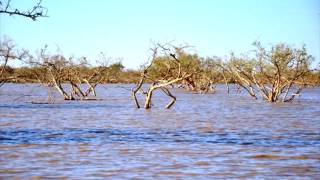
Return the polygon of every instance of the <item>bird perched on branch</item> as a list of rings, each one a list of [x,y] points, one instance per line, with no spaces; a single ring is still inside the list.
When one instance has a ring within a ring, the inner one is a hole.
[[[175,59],[177,59],[175,55],[175,54],[170,53],[170,56],[174,58]]]

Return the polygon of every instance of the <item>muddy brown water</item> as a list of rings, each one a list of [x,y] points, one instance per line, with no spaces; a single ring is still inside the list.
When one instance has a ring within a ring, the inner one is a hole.
[[[169,99],[160,94],[155,94],[152,110],[136,109],[130,95],[129,89],[134,85],[101,85],[97,90],[99,100],[93,101],[62,101],[58,94],[53,94],[54,104],[47,104],[48,90],[36,84],[7,84],[0,88],[0,179],[23,178],[46,179],[50,178],[59,179],[129,179],[133,178],[142,179],[228,179],[232,178],[265,179],[316,179],[320,177],[320,88],[306,89],[301,96],[294,103],[279,103],[271,104],[258,100],[253,100],[244,93],[237,94],[234,90],[230,94],[226,94],[223,86],[218,86],[216,93],[207,95],[188,93],[181,90],[175,90],[177,102],[172,109],[163,109]]]

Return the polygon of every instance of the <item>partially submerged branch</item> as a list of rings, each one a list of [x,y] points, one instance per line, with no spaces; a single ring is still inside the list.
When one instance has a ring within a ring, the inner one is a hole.
[[[23,60],[27,58],[28,58],[28,51],[25,50],[19,51],[15,49],[15,45],[12,40],[8,39],[5,38],[3,42],[2,40],[0,43],[0,88],[5,83],[9,81],[13,81],[17,79],[19,77],[14,77],[13,73],[13,69],[9,67],[9,62],[13,60]]]
[[[42,49],[38,59],[32,59],[29,64],[40,70],[44,70],[42,72],[38,71],[35,71],[35,75],[38,77],[38,81],[46,86],[52,86],[60,93],[64,100],[83,100],[92,99],[88,96],[91,94],[96,97],[96,92],[95,88],[107,78],[105,72],[110,70],[108,67],[104,67],[102,66],[88,70],[88,63],[86,63],[81,59],[77,62],[71,58],[67,59],[61,55],[56,55],[50,56],[45,53],[46,49]]]
[[[181,54],[182,48],[175,47],[171,45],[165,45],[157,44],[157,46],[152,49],[152,57],[149,65],[143,68],[141,74],[139,82],[136,86],[132,91],[132,96],[134,100],[136,107],[139,108],[141,107],[137,98],[137,93],[140,92],[145,96],[144,108],[147,109],[151,108],[152,104],[151,102],[154,91],[160,89],[166,95],[172,99],[165,108],[171,108],[176,101],[176,97],[172,95],[169,89],[171,86],[184,80],[192,75],[192,72],[187,71],[187,70],[182,68],[180,56]],[[141,88],[145,82],[151,83],[150,84],[146,92]],[[162,51],[163,54],[159,55],[159,51]]]
[[[259,97],[256,94],[258,91],[263,99],[269,102],[276,102],[280,101],[285,102],[293,101],[296,96],[300,95],[302,89],[306,87],[308,83],[305,81],[305,77],[313,71],[309,67],[313,57],[307,54],[305,47],[297,50],[283,44],[276,45],[269,51],[261,47],[259,42],[255,44],[257,49],[255,58],[250,60],[239,58],[232,56],[230,61],[226,68],[234,78],[236,83],[248,92],[250,96],[256,99]],[[289,92],[291,94],[288,98]]]

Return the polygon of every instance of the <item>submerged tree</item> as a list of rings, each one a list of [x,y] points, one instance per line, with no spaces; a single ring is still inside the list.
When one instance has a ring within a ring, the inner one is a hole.
[[[139,82],[133,90],[132,95],[137,108],[140,108],[140,105],[136,95],[140,91],[145,97],[144,108],[147,109],[151,108],[152,103],[152,97],[155,90],[160,90],[166,95],[172,99],[166,106],[166,108],[170,108],[176,102],[176,97],[171,93],[170,88],[175,84],[179,83],[188,78],[194,73],[192,68],[185,68],[190,65],[183,66],[182,57],[183,51],[187,46],[182,47],[178,47],[168,44],[164,45],[158,44],[152,49],[152,56],[149,64],[144,66],[141,71],[141,76]],[[144,91],[142,86],[147,83],[149,87]]]
[[[199,58],[199,64],[195,72],[191,77],[186,80],[185,84],[190,88],[187,89],[191,89],[193,91],[200,93],[214,93],[216,85],[219,83],[225,82],[227,86],[228,87],[229,87],[228,82],[228,78],[227,80],[226,74],[220,64],[221,64],[221,60],[216,57],[212,57],[214,58]]]
[[[179,56],[181,60],[182,66],[185,71],[192,72],[192,74],[181,82],[182,87],[190,91],[192,91],[198,93],[208,93],[209,91],[213,91],[213,80],[214,80],[212,76],[211,66],[202,58],[200,58],[197,54],[193,54],[193,55],[182,52]]]
[[[9,81],[15,80],[18,77],[12,76],[13,72],[13,69],[8,66],[9,62],[13,60],[18,59],[22,60],[27,57],[28,52],[25,50],[23,50],[19,51],[15,49],[15,45],[13,41],[9,39],[5,38],[4,40],[0,42],[0,88],[5,83]]]
[[[253,59],[239,58],[232,56],[228,64],[225,68],[233,77],[236,83],[247,91],[249,95],[256,99],[259,97],[255,94],[259,92],[265,101],[276,102],[281,101],[286,102],[294,100],[295,97],[301,93],[302,89],[306,87],[306,76],[312,71],[310,68],[310,64],[313,59],[313,57],[307,54],[306,48],[304,46],[299,49],[294,49],[287,45],[283,44],[279,44],[273,47],[269,51],[262,47],[260,43],[258,42],[254,43],[257,48],[255,56]]]
[[[33,68],[33,73],[34,77],[38,80],[38,82],[45,86],[53,87],[63,96],[64,100],[84,100],[88,99],[90,94],[96,97],[96,93],[95,89],[97,85],[105,80],[105,72],[109,70],[108,67],[102,66],[91,68],[88,67],[89,65],[85,58],[75,60],[72,58],[67,59],[62,55],[58,54],[54,55],[49,55],[45,53],[46,49],[42,49],[37,59],[33,58],[28,62]],[[82,86],[83,83],[87,86]]]

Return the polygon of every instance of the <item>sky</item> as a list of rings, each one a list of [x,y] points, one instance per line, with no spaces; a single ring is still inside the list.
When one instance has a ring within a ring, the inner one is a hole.
[[[186,44],[193,46],[191,51],[203,57],[219,56],[224,57],[232,52],[236,54],[245,53],[253,49],[252,43],[257,40],[267,47],[279,43],[286,43],[298,48],[305,44],[309,53],[315,57],[315,64],[319,64],[320,60],[320,0],[314,0],[66,0],[43,0],[42,5],[48,9],[48,18],[40,18],[36,21],[17,16],[11,16],[0,14],[0,37],[2,41],[6,35],[16,42],[19,48],[25,48],[34,53],[47,44],[52,53],[59,52],[67,56],[86,57],[94,62],[101,52],[115,61],[120,59],[126,68],[135,69],[148,60],[149,48],[156,42],[164,43],[172,41],[175,45]],[[36,1],[30,0],[12,0],[12,6],[24,9],[32,7]]]

